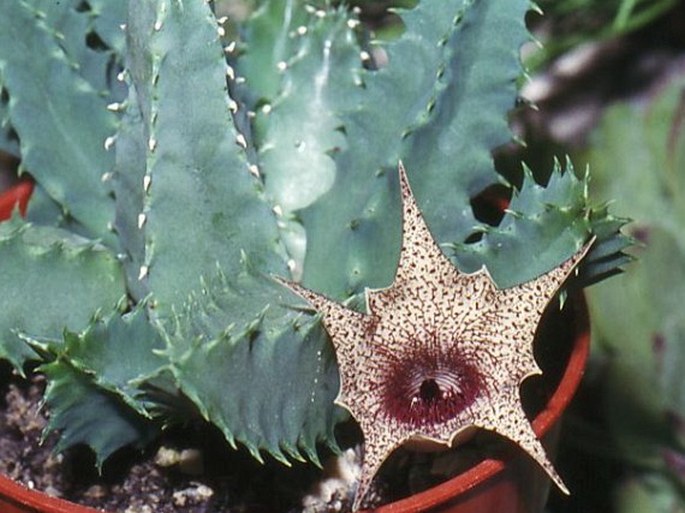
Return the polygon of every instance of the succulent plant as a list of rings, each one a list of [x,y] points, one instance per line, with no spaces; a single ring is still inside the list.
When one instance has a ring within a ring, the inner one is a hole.
[[[0,27],[0,148],[16,155],[37,184],[25,220],[16,217],[0,225],[0,353],[21,371],[28,360],[37,360],[49,380],[45,399],[52,413],[48,429],[60,431],[60,449],[83,442],[93,448],[99,464],[123,445],[143,446],[165,426],[197,413],[221,429],[229,443],[243,445],[257,458],[318,460],[319,444],[337,449],[333,429],[346,415],[334,402],[341,384],[332,344],[320,318],[301,306],[301,300],[274,277],[289,277],[311,290],[354,308],[366,289],[392,284],[402,243],[402,203],[396,165],[403,159],[423,219],[447,258],[464,274],[486,267],[496,286],[510,290],[566,264],[593,236],[596,240],[578,269],[577,284],[588,284],[619,271],[629,239],[618,232],[624,221],[587,204],[587,175],[578,178],[569,162],[540,178],[525,168],[523,182],[515,190],[493,164],[492,151],[511,140],[506,113],[516,105],[520,46],[530,38],[523,22],[529,0],[425,0],[401,15],[406,29],[396,41],[372,44],[355,10],[325,2],[262,1],[246,20],[227,20],[203,0],[66,1],[48,5],[38,0],[2,0]],[[503,216],[488,224],[473,212],[480,194],[495,184],[514,193]]]

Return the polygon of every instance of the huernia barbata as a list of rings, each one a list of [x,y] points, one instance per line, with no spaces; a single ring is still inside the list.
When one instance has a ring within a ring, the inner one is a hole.
[[[399,446],[410,440],[426,440],[449,446],[461,435],[474,428],[490,430],[515,442],[541,466],[562,491],[569,493],[533,432],[521,405],[519,389],[523,379],[542,372],[533,358],[533,338],[546,306],[589,249],[591,242],[555,269],[529,282],[506,289],[497,289],[485,267],[472,274],[460,273],[444,255],[433,238],[413,197],[405,171],[400,163],[399,169],[403,209],[403,240],[395,280],[388,288],[366,291],[367,314],[353,311],[295,283],[283,282],[323,314],[323,322],[334,344],[341,375],[341,388],[336,402],[348,410],[360,424],[364,437],[364,454],[361,478],[353,506],[357,510],[381,464]]]

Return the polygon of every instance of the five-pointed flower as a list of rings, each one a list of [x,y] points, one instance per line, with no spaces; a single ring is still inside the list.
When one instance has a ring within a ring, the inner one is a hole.
[[[366,291],[367,314],[353,311],[295,283],[284,282],[323,315],[323,321],[335,348],[341,376],[341,388],[336,402],[350,411],[361,427],[364,437],[364,454],[361,479],[353,506],[357,510],[381,464],[398,446],[410,440],[427,440],[451,446],[459,436],[475,428],[490,430],[515,442],[541,466],[562,491],[568,492],[533,431],[521,405],[519,385],[528,377],[541,372],[533,357],[533,342],[538,323],[548,303],[588,250],[590,243],[561,265],[532,281],[506,289],[497,289],[486,269],[470,274],[460,273],[444,255],[432,237],[413,196],[404,169],[400,163],[400,178],[403,207],[403,239],[396,276],[390,288]]]

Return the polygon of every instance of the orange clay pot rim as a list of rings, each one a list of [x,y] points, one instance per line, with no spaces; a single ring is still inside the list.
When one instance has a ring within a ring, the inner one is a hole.
[[[538,438],[542,437],[553,427],[567,407],[578,387],[582,378],[589,353],[590,335],[587,304],[582,294],[578,294],[569,301],[574,306],[574,346],[563,376],[557,388],[545,407],[532,422],[533,429]],[[425,510],[438,506],[466,492],[502,472],[506,465],[506,460],[486,459],[477,465],[446,482],[407,498],[374,509],[375,513],[398,513]],[[102,513],[102,511],[83,506],[30,489],[13,481],[5,476],[0,475],[0,497],[19,506],[29,507],[36,512],[59,513]]]
[[[18,182],[0,193],[0,222],[10,217],[13,213],[14,209],[18,207],[21,215],[25,214],[28,201],[33,191],[34,186],[33,181],[25,179]]]

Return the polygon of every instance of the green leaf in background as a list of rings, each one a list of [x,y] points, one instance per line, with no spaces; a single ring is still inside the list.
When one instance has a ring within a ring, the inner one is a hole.
[[[1,0],[0,7],[3,15],[0,19],[0,81],[9,94],[9,120],[20,138],[23,168],[31,173],[43,186],[51,197],[58,201],[68,213],[89,229],[92,237],[114,242],[109,227],[114,215],[114,205],[102,180],[103,175],[112,169],[114,156],[104,148],[105,140],[115,132],[115,116],[106,109],[106,101],[74,68],[45,21],[25,1]],[[26,61],[32,61],[32,66],[26,66]]]
[[[620,198],[615,207],[618,215],[629,215],[637,220],[632,226],[631,234],[643,244],[633,251],[639,260],[626,274],[592,287],[588,294],[597,352],[606,360],[609,370],[604,400],[607,410],[607,421],[622,458],[682,483],[683,477],[668,471],[668,453],[682,456],[685,452],[685,438],[676,427],[685,422],[685,374],[681,371],[685,357],[685,311],[682,306],[685,295],[685,182],[685,125],[682,117],[685,82],[676,80],[638,104],[618,104],[609,108],[593,137],[588,159],[593,170],[593,190],[598,199]],[[675,492],[683,501],[682,488],[649,485],[644,482],[635,491],[641,500],[654,505],[649,511],[658,511],[657,505],[676,502]],[[635,511],[630,499],[621,502],[621,511]]]
[[[540,12],[544,13],[543,23],[547,21],[551,23],[544,31],[540,31],[541,43],[526,59],[526,66],[533,71],[538,71],[563,54],[593,43],[607,41],[611,39],[617,40],[645,28],[677,7],[679,0],[538,0],[537,4]]]
[[[685,506],[678,499],[679,490],[675,484],[662,476],[656,474],[629,478],[619,489],[616,493],[616,511],[623,513],[685,513]]]
[[[677,113],[683,87],[682,83],[675,83],[644,106],[618,105],[608,110],[593,140],[593,149],[587,157],[593,170],[593,190],[599,199],[619,196],[623,201],[616,208],[618,215],[629,214],[637,220],[633,227],[633,235],[645,246],[637,251],[640,262],[634,266],[630,274],[592,288],[589,294],[599,338],[602,342],[637,364],[654,360],[653,341],[665,326],[682,317],[682,292],[679,287],[685,286],[685,234],[682,229],[685,218],[685,179],[680,171],[685,163],[685,134]],[[626,304],[625,297],[634,298]]]

